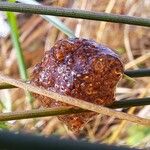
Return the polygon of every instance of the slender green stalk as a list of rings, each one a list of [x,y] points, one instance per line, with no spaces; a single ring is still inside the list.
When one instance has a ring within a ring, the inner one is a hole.
[[[27,80],[28,76],[27,78],[27,72],[25,63],[24,58],[20,44],[19,39],[19,34],[18,30],[17,23],[16,15],[12,12],[7,12],[7,17],[11,30],[11,35],[14,48],[16,52],[16,56],[17,58],[19,70],[21,78],[21,79],[26,80]],[[32,102],[32,98],[29,92],[26,92],[27,100],[30,105]],[[4,87],[8,87],[8,83],[7,85]]]
[[[63,107],[59,107],[61,108],[49,108],[32,110],[19,112],[3,113],[0,114],[0,121],[7,121],[14,120],[25,119],[41,117],[55,116],[60,115],[71,114],[75,114],[85,112],[90,112],[90,111],[79,108]],[[111,106],[107,106],[110,108],[115,108],[113,109],[119,108],[123,108],[137,106],[150,105],[150,97],[146,97],[148,98],[131,99],[126,100],[122,100],[114,102]]]
[[[64,33],[69,37],[75,37],[75,36],[72,30],[68,27],[60,20],[56,17],[52,16],[45,15],[41,15],[41,17],[42,17],[47,21],[52,24],[58,29]],[[16,0],[19,2],[27,4],[35,5],[39,5],[41,4],[34,0]]]
[[[124,73],[128,76],[136,78],[137,77],[150,77],[150,69],[140,69],[136,70],[126,70]]]
[[[23,55],[20,44],[19,40],[19,36],[17,24],[16,16],[15,14],[11,12],[7,12],[7,18],[10,25],[11,30],[11,34],[13,45],[16,51],[16,55],[18,63],[18,64],[20,75],[23,80],[27,80],[27,75],[25,63]]]
[[[146,98],[141,98],[127,99],[116,101],[111,105],[107,107],[111,108],[115,108],[113,109],[120,108],[127,108],[131,107],[138,106],[150,105],[150,97],[144,97]]]
[[[99,12],[101,13],[96,12],[80,10],[76,9],[63,8],[46,6],[34,5],[25,4],[13,3],[11,4],[7,2],[0,2],[0,10],[3,11],[10,11],[26,13],[30,13],[48,15],[59,16],[75,18],[79,18],[93,20],[110,22],[127,24],[134,25],[145,26],[150,27],[150,19],[142,18],[138,17],[134,17],[122,15],[112,14],[105,13]]]
[[[69,114],[78,113],[75,109],[71,108],[65,108],[61,107],[63,108],[54,108],[40,109],[28,111],[19,112],[5,113],[1,113],[0,116],[0,121],[18,120],[21,119],[35,118],[40,117],[53,116],[60,115]],[[79,110],[80,112],[84,112],[86,110],[80,109]]]
[[[0,91],[1,89],[5,89],[18,88],[14,86],[6,83],[0,83]]]

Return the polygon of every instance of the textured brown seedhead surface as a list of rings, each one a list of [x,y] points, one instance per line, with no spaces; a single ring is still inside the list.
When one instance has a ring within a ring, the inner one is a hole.
[[[65,95],[71,96],[72,97],[77,98],[99,105],[108,105],[112,103],[115,99],[115,91],[116,85],[122,76],[123,72],[123,66],[120,60],[116,54],[110,49],[91,40],[74,38],[64,39],[57,42],[55,44],[50,50],[45,52],[44,56],[41,62],[35,66],[31,78],[31,84]],[[91,118],[97,114],[93,112],[88,112],[90,113],[86,113],[67,115],[57,117],[62,121],[73,131],[77,133]],[[34,96],[39,99],[42,105],[46,107],[55,107],[68,106],[68,104],[63,103],[41,95],[35,94]]]

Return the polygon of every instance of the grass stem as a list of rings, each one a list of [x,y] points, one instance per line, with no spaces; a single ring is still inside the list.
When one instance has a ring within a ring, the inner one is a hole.
[[[90,111],[79,108],[75,108],[77,109],[70,107],[60,107],[58,108],[51,108],[39,109],[24,111],[19,112],[3,113],[0,114],[0,121],[7,121],[14,120],[25,119],[41,117],[56,116],[58,115],[73,114],[85,112],[89,112]],[[150,105],[150,97],[146,97],[148,98],[131,99],[126,100],[122,100],[114,102],[111,106],[107,106],[110,108],[115,108],[113,109],[119,108],[123,108],[137,106]]]
[[[25,90],[45,96],[59,101],[74,106],[91,111],[105,115],[106,115],[118,118],[119,119],[130,121],[135,123],[143,125],[150,126],[150,120],[148,119],[143,118],[133,115],[125,113],[108,108],[101,106],[82,100],[75,98],[73,98],[69,96],[62,95],[58,93],[40,88],[36,86],[34,86],[30,84],[25,83],[21,81],[13,79],[7,76],[5,76],[0,73],[0,82],[4,83],[2,82],[8,83],[12,85],[16,86]]]
[[[46,15],[60,16],[64,17],[79,18],[91,20],[103,21],[116,23],[120,23],[133,25],[137,25],[141,26],[150,27],[150,19],[130,16],[121,15],[98,12],[86,11],[77,9],[63,8],[47,6],[38,5],[22,4],[18,3],[0,2],[0,11],[11,11],[25,13],[39,14]]]

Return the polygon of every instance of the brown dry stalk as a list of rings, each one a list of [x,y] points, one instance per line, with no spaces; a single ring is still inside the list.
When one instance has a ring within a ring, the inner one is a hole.
[[[40,88],[36,86],[34,86],[30,84],[24,83],[24,82],[13,79],[7,76],[5,76],[0,73],[0,82],[8,83],[12,85],[16,86],[25,90],[36,93],[41,95],[46,96],[59,101],[72,105],[79,107],[83,109],[85,109],[96,112],[101,114],[115,117],[121,119],[130,121],[138,124],[150,126],[150,121],[149,119],[145,119],[134,115],[128,114],[114,110],[101,106],[96,105],[79,99],[73,98],[69,96],[60,95],[60,94],[50,91]]]

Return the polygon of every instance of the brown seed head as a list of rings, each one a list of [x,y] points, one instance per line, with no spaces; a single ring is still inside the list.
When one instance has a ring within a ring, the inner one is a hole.
[[[110,49],[91,40],[74,38],[75,39],[69,38],[71,39],[64,39],[57,42],[55,44],[49,51],[46,51],[42,60],[41,63],[37,64],[34,69],[32,74],[31,83],[36,86],[43,87],[46,89],[66,95],[81,99],[98,105],[108,105],[112,103],[115,99],[115,89],[117,84],[123,73],[123,66],[120,60],[116,54]],[[68,125],[69,128],[75,132],[79,132],[79,130],[83,127],[85,123],[87,123],[92,116],[96,115],[96,113],[91,112],[87,113],[76,114],[60,116],[58,118]],[[43,106],[50,107],[56,107],[67,106],[69,105],[37,94],[33,95],[40,100]]]

